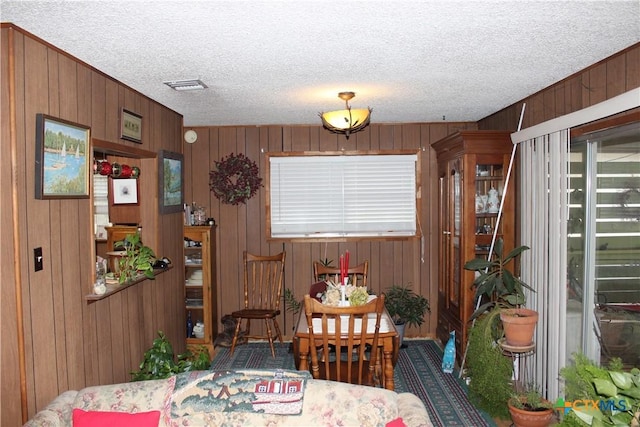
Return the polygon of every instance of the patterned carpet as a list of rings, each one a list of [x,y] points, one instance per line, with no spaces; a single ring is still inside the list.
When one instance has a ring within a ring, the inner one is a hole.
[[[442,351],[436,342],[431,340],[405,340],[406,348],[401,349],[397,365],[394,371],[395,391],[400,392],[411,392],[417,395],[425,404],[434,426],[449,427],[472,427],[495,426],[493,420],[475,408],[467,399],[466,386],[455,371],[451,374],[446,374],[441,371]],[[228,348],[220,348],[215,356],[211,366],[211,370],[252,368],[257,369],[295,369],[292,355],[289,351],[289,343],[276,344],[276,359],[272,358],[267,342],[253,342],[236,348],[234,356],[230,357]]]

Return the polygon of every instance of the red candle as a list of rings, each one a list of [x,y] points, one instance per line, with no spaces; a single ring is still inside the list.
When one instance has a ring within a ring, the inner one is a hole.
[[[340,273],[340,285],[343,285],[344,269],[344,255],[340,255],[339,261]]]
[[[345,254],[345,277],[348,277],[349,261],[349,251],[347,250]]]

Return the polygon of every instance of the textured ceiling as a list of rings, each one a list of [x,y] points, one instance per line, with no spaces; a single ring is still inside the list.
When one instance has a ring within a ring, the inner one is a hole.
[[[351,103],[354,108],[373,107],[372,122],[385,123],[446,121],[476,121],[629,46],[640,41],[640,1],[348,1],[0,1],[1,22],[12,22],[183,115],[185,126],[217,125],[320,124],[317,112],[344,108],[336,93],[347,90],[357,92]],[[163,81],[198,78],[210,87],[200,92],[177,92],[164,85]]]

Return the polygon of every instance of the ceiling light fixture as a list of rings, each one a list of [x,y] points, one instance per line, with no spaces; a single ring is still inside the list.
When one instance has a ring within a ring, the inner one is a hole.
[[[369,126],[370,118],[371,108],[361,109],[352,109],[349,104],[349,100],[355,97],[355,92],[340,92],[338,95],[339,98],[345,101],[346,109],[323,113],[319,113],[323,123],[323,127],[333,133],[345,135],[347,140],[352,133],[358,132]]]
[[[189,80],[185,80],[169,81],[162,82],[166,85],[177,91],[185,91],[198,90],[202,90],[208,87],[208,86],[198,79],[193,79]]]

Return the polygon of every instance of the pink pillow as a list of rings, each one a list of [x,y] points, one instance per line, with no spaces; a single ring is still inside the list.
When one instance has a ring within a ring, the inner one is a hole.
[[[129,426],[136,427],[158,427],[160,416],[160,411],[155,411],[135,413],[99,411],[86,411],[79,409],[73,409],[73,427],[110,427],[114,426],[125,427]]]
[[[401,417],[387,423],[385,427],[407,427],[402,418]]]

